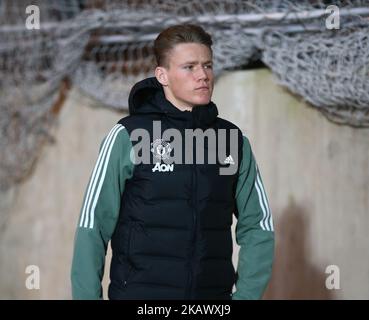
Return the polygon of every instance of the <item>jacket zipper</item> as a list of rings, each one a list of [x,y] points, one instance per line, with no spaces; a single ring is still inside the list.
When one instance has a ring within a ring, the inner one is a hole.
[[[193,268],[192,263],[194,250],[196,243],[197,218],[197,181],[196,162],[196,158],[195,145],[194,143],[193,155],[193,159],[194,163],[192,164],[193,168],[192,173],[192,194],[193,202],[192,200],[193,210],[193,231],[192,238],[191,253],[189,259],[190,259],[189,276],[189,286],[188,299],[192,299],[192,295],[193,275]]]

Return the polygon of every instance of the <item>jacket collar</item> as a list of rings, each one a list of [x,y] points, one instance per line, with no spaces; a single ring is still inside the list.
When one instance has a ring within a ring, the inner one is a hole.
[[[136,114],[158,114],[162,117],[166,117],[170,120],[175,121],[174,125],[181,127],[200,128],[205,129],[212,126],[218,115],[218,111],[216,105],[211,101],[206,105],[199,105],[193,107],[192,111],[182,111],[173,105],[170,101],[166,99],[162,86],[154,76],[143,80],[135,84],[132,89],[129,96],[129,111],[131,115]]]

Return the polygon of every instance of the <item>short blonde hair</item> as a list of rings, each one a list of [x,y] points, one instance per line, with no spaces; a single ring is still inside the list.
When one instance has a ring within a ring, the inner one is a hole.
[[[212,53],[212,40],[211,36],[200,26],[192,24],[181,24],[172,26],[162,31],[154,41],[154,52],[157,64],[159,66],[169,67],[168,60],[168,54],[177,44],[184,43],[197,43],[205,45],[209,48]]]

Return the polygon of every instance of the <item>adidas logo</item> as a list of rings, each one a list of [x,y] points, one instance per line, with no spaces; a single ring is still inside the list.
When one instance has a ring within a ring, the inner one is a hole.
[[[226,158],[224,161],[224,164],[229,164],[234,165],[235,163],[231,155],[230,155],[227,157]]]

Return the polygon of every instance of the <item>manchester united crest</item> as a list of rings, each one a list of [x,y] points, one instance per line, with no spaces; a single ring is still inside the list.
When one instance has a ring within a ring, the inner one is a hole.
[[[172,149],[171,144],[161,139],[157,139],[152,142],[151,145],[151,151],[156,158],[161,160],[162,159],[168,159],[171,151]]]

